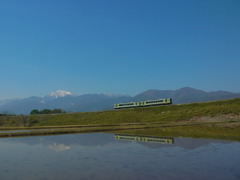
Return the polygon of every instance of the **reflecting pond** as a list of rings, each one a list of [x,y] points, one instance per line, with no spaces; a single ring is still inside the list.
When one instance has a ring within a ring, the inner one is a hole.
[[[175,179],[218,179],[223,180],[240,179],[240,142],[215,140],[209,139],[177,138],[171,138],[173,141],[167,141],[159,140],[160,143],[156,142],[137,140],[126,138],[116,138],[115,134],[99,133],[93,133],[89,134],[76,134],[52,136],[43,136],[12,138],[0,138],[0,179],[60,179],[87,179],[91,180],[98,179],[122,179],[126,180],[131,179],[145,180],[158,179],[170,180]]]

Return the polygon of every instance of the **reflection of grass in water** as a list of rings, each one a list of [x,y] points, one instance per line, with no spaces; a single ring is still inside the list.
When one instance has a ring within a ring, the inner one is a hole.
[[[191,125],[193,126],[185,126],[169,127],[159,128],[149,129],[145,129],[139,130],[141,129],[130,130],[126,130],[120,132],[124,134],[143,135],[159,136],[178,137],[183,137],[204,138],[209,138],[227,140],[233,140],[240,141],[240,123],[234,123],[232,124],[210,124],[197,126]]]
[[[42,130],[25,132],[7,133],[0,133],[0,137],[6,137],[29,136],[35,136],[64,134],[79,133],[107,132],[119,133],[124,134],[159,136],[163,136],[178,137],[180,136],[185,137],[204,138],[208,138],[236,140],[240,141],[240,134],[239,136],[240,128],[240,121],[236,122],[218,122],[212,123],[214,122],[206,123],[186,123],[178,122],[180,123],[156,124],[135,124],[108,126],[88,126],[90,127],[85,126],[81,127],[73,126],[66,126],[52,127],[52,129],[48,129]]]

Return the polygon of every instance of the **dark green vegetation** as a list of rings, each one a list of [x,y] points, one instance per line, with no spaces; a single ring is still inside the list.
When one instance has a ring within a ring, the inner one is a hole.
[[[180,105],[173,105],[150,107],[130,109],[126,109],[107,111],[76,113],[52,114],[46,114],[23,116],[0,116],[0,129],[37,128],[42,129],[47,128],[47,129],[51,128],[52,134],[72,132],[70,133],[110,131],[113,132],[123,130],[127,133],[136,134],[144,133],[139,129],[145,129],[144,132],[150,135],[165,135],[190,136],[190,134],[197,136],[207,135],[204,137],[215,137],[223,134],[222,132],[226,130],[235,134],[233,138],[235,139],[240,136],[240,99],[211,102],[186,104]],[[194,132],[190,130],[195,129]]]
[[[5,113],[0,113],[0,116],[14,116],[16,114],[7,113],[9,112],[3,112]]]
[[[52,110],[48,109],[44,109],[39,111],[38,109],[33,109],[30,113],[30,115],[39,114],[54,114],[63,113],[67,113],[61,109],[54,109]]]

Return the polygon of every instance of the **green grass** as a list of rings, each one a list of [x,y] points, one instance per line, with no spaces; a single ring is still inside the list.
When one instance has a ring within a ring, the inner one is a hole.
[[[125,109],[105,111],[93,112],[69,113],[64,114],[40,115],[16,116],[4,116],[0,117],[0,126],[19,127],[49,126],[79,125],[104,124],[111,124],[134,123],[144,123],[148,122],[155,123],[165,123],[184,122],[197,120],[198,122],[202,118],[208,119],[210,120],[215,118],[216,121],[219,116],[226,119],[234,117],[235,118],[239,118],[240,112],[240,99],[233,99],[231,100],[219,101],[213,102],[197,103],[178,105],[173,105],[150,107],[130,109]]]

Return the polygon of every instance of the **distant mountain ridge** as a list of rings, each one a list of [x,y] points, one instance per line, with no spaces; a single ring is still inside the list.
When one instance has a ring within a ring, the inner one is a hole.
[[[132,97],[127,95],[100,94],[87,94],[78,96],[71,93],[67,91],[59,90],[48,95],[43,97],[38,97],[34,96],[22,99],[0,101],[0,112],[8,112],[16,114],[28,114],[34,109],[42,110],[43,109],[52,109],[59,108],[64,110],[68,112],[75,112],[94,111],[109,110],[113,109],[113,104],[125,102],[138,101],[167,98],[172,98],[174,104],[190,103],[195,102],[212,101],[219,100],[236,98],[240,98],[240,93],[235,93],[224,91],[207,92],[189,87],[185,87],[180,89],[174,90],[157,90],[151,89]]]
[[[134,97],[137,99],[142,100],[155,99],[159,99],[163,98],[170,97],[173,99],[173,103],[176,104],[189,103],[198,102],[211,101],[227,99],[236,98],[240,97],[240,93],[235,93],[224,91],[207,92],[189,87],[185,87],[177,90],[148,90]]]

